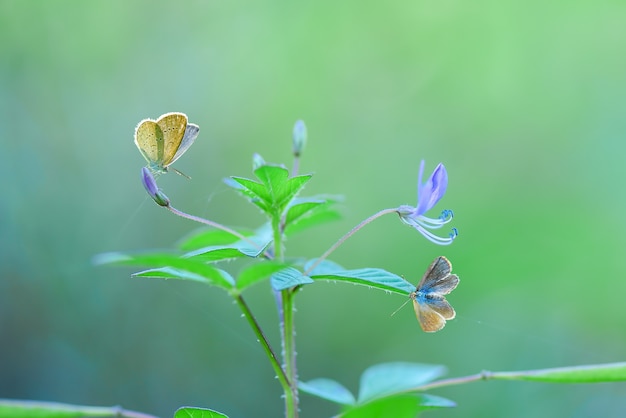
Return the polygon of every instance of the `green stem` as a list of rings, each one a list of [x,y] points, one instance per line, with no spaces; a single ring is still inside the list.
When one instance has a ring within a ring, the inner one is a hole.
[[[295,345],[294,303],[293,299],[294,293],[288,289],[281,291],[277,298],[280,321],[280,329],[283,352],[283,369],[288,381],[292,384],[288,388],[284,388],[285,392],[285,408],[287,418],[298,418],[299,400],[297,382],[296,352]],[[280,216],[274,216],[272,222],[274,249],[274,259],[282,262],[284,258],[282,243],[282,232]]]
[[[291,392],[291,385],[287,376],[282,368],[278,359],[271,347],[260,326],[241,295],[233,295],[237,303],[257,337],[266,353],[282,387],[286,394]]]
[[[509,372],[492,372],[485,370],[473,375],[440,380],[417,387],[413,390],[424,391],[435,388],[458,385],[483,380],[521,380],[551,382],[572,383],[589,383],[609,381],[622,381],[625,379],[598,378],[595,374],[590,377],[583,373],[576,378],[571,378],[567,380],[555,378],[554,375],[563,374],[570,374],[575,375],[576,372],[583,372],[589,370],[596,372],[603,367],[610,371],[617,367],[625,368],[626,363],[612,363],[614,364],[596,365],[567,367]]]
[[[299,168],[299,164],[300,160],[299,156],[295,156],[294,159],[291,175],[293,177],[297,176]]]
[[[296,405],[296,411],[298,400],[297,375],[296,351],[295,342],[294,303],[294,294],[291,290],[287,289],[282,291],[283,310],[284,356],[284,362],[285,372],[289,380],[293,385],[291,389],[295,398]]]
[[[0,410],[8,410],[9,414],[23,416],[94,416],[128,418],[157,418],[156,416],[134,411],[126,410],[118,406],[110,407],[98,407],[77,405],[61,403],[40,401],[20,400],[0,399]]]
[[[494,373],[487,371],[483,371],[477,374],[466,376],[454,378],[445,379],[422,385],[411,390],[413,391],[424,391],[436,388],[463,384],[481,380],[488,380],[494,377]]]
[[[509,372],[495,372],[483,371],[478,374],[463,377],[447,379],[442,380],[423,385],[416,388],[414,390],[422,391],[440,387],[449,386],[467,383],[479,380],[509,380],[536,381],[550,383],[577,383],[622,382],[626,380],[626,362],[573,366]]]

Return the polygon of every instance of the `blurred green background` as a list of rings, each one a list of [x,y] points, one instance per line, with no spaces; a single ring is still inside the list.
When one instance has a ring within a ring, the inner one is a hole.
[[[360,373],[375,362],[408,361],[448,365],[450,377],[490,370],[515,370],[626,360],[626,238],[624,180],[626,176],[626,3],[622,1],[390,2],[329,1],[240,3],[208,1],[0,1],[0,372],[0,397],[125,407],[167,417],[180,405],[212,407],[234,417],[281,416],[283,409],[279,387],[257,341],[235,306],[222,291],[190,283],[129,279],[132,269],[93,266],[91,257],[104,251],[168,248],[197,226],[158,207],[146,197],[138,176],[144,161],[131,140],[138,121],[172,111],[183,111],[202,128],[197,142],[175,166],[194,178],[190,181],[170,173],[158,182],[178,208],[230,225],[255,227],[262,221],[258,211],[227,189],[220,179],[230,175],[251,176],[251,155],[257,151],[268,161],[290,163],[290,130],[298,117],[307,121],[309,139],[301,171],[316,173],[305,193],[345,194],[344,219],[288,241],[288,254],[316,257],[355,224],[380,209],[415,203],[419,160],[426,159],[429,174],[438,162],[446,164],[450,180],[448,193],[436,209],[453,208],[460,235],[451,247],[436,247],[391,216],[366,227],[331,257],[348,268],[382,267],[417,282],[434,256],[447,255],[462,281],[449,298],[459,315],[441,333],[423,334],[409,305],[393,317],[389,316],[405,299],[361,287],[328,283],[307,286],[297,300],[299,374],[302,380],[331,377],[356,390]],[[432,392],[458,402],[457,409],[428,412],[432,417],[554,417],[621,416],[626,406],[626,384],[568,386],[512,382],[481,382]],[[276,314],[267,282],[250,290],[246,296],[272,340],[277,345]],[[303,418],[331,416],[336,406],[303,394],[301,404]]]

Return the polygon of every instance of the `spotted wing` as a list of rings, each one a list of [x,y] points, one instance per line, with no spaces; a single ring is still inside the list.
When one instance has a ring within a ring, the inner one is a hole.
[[[161,162],[163,167],[167,168],[175,159],[177,152],[181,145],[187,125],[187,116],[182,113],[168,113],[161,116],[156,122],[156,123],[161,129],[163,137],[163,156]]]
[[[163,142],[163,134],[158,124],[153,120],[149,119],[145,119],[138,124],[135,131],[134,141],[141,153],[151,166],[157,166],[162,167],[163,151],[164,151]]]

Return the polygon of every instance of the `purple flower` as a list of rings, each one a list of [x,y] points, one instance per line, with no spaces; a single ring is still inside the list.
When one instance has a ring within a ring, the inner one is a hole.
[[[142,170],[141,180],[144,187],[147,192],[156,203],[161,206],[169,206],[170,202],[168,197],[159,189],[155,179],[152,173],[148,167],[143,167]]]
[[[432,242],[441,245],[447,245],[453,242],[458,233],[455,227],[447,238],[439,237],[428,230],[440,228],[452,220],[454,213],[450,210],[444,210],[438,218],[430,218],[423,215],[434,206],[444,195],[447,188],[448,179],[447,172],[443,164],[439,164],[425,183],[422,182],[425,161],[422,159],[420,167],[418,179],[418,202],[416,207],[405,205],[400,206],[396,210],[402,221],[418,230],[423,235]]]

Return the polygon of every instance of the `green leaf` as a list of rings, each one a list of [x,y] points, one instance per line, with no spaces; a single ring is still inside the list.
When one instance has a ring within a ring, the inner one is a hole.
[[[193,232],[185,237],[178,243],[178,247],[184,251],[190,251],[205,247],[217,245],[227,245],[239,241],[239,238],[225,231],[212,228],[201,228]],[[252,231],[239,229],[238,232],[247,237],[253,235]]]
[[[210,262],[247,257],[256,258],[263,253],[270,242],[269,241],[258,245],[250,242],[240,241],[234,244],[228,245],[210,246],[202,248],[186,253],[185,257],[198,259]]]
[[[354,270],[345,270],[319,274],[309,274],[310,278],[314,280],[324,280],[343,281],[355,284],[362,285],[405,295],[407,295],[415,290],[416,286],[408,282],[401,277],[382,269],[374,268],[366,268]]]
[[[314,211],[321,206],[326,204],[326,201],[312,198],[295,198],[290,204],[287,208],[286,212],[285,221],[285,225],[287,226],[293,223],[302,217],[309,214]]]
[[[254,173],[259,180],[266,186],[270,194],[277,195],[278,191],[282,189],[285,183],[289,178],[289,171],[283,166],[272,164],[265,164],[254,170]]]
[[[359,398],[356,404],[352,394],[340,384],[330,379],[317,379],[307,382],[301,382],[298,387],[303,391],[327,400],[341,404],[347,407],[339,416],[345,418],[374,418],[392,416],[396,418],[413,418],[421,411],[434,408],[451,407],[455,406],[454,402],[444,398],[420,393],[406,393],[416,391],[417,387],[433,380],[442,375],[445,371],[444,366],[413,363],[396,362],[379,364],[368,368],[361,377]]]
[[[413,390],[418,386],[431,381],[439,377],[445,373],[445,367],[438,365],[432,365],[415,363],[399,362],[392,362],[375,365],[370,367],[362,374],[360,384],[358,402],[363,403],[373,399]]]
[[[376,400],[350,408],[345,412],[339,415],[340,418],[378,418],[382,417],[405,418],[414,418],[418,416],[420,412],[430,409],[439,408],[447,408],[456,406],[455,403],[447,399],[436,396],[425,394],[398,394],[396,395],[387,397]]]
[[[594,365],[589,365],[544,369],[515,372],[502,372],[486,373],[485,378],[489,378],[503,380],[521,380],[560,383],[590,383],[607,382],[626,381],[626,362],[614,363]]]
[[[207,279],[204,277],[190,272],[169,267],[162,267],[164,268],[150,269],[135,273],[130,276],[134,277],[153,278],[166,279],[176,279],[196,281],[206,283]]]
[[[225,180],[225,183],[250,199],[251,202],[256,205],[272,218],[281,215],[289,203],[300,191],[312,176],[308,175],[289,177],[289,171],[285,168],[281,166],[265,164],[253,171],[261,183],[248,179],[240,177],[232,177],[228,180]]]
[[[258,282],[269,278],[276,272],[284,269],[289,266],[288,264],[271,261],[262,261],[262,262],[253,264],[243,269],[238,276],[236,280],[236,286],[238,290],[242,291],[254,284]]]
[[[253,171],[257,177],[265,185],[270,197],[268,201],[272,202],[272,207],[280,214],[287,205],[301,190],[313,175],[302,175],[293,177],[289,177],[289,171],[284,167],[273,165],[264,165]]]
[[[339,383],[331,379],[321,378],[315,379],[306,382],[299,382],[298,386],[300,390],[314,396],[344,405],[353,405],[356,401],[353,395],[349,390]]]
[[[292,236],[305,230],[322,224],[341,219],[341,214],[335,209],[327,205],[318,206],[318,208],[307,215],[299,218],[294,222],[287,225],[285,229],[285,235]]]
[[[259,198],[254,194],[250,194],[252,193],[237,180],[241,180],[254,181],[252,180],[234,176],[229,178],[223,178],[223,182],[228,186],[241,193],[243,196],[251,198]]]
[[[261,208],[265,212],[270,214],[271,203],[271,199],[265,186],[262,184],[246,178],[236,177],[232,176],[230,181],[225,180],[226,184],[232,187],[246,197],[248,197],[251,202]],[[236,183],[239,187],[234,187]]]
[[[191,272],[170,267],[163,267],[165,268],[152,269],[141,271],[143,272],[134,273],[130,276],[135,277],[150,278],[183,280],[196,281],[207,284],[215,284],[210,280],[203,276]],[[230,274],[225,271],[220,269],[215,269],[221,273],[225,281],[230,284],[234,284],[234,280]],[[225,288],[229,289],[233,286],[225,287]]]
[[[294,198],[287,207],[284,221],[286,234],[292,234],[300,231],[308,227],[313,226],[325,221],[332,220],[340,218],[339,213],[332,207],[337,201],[342,199],[341,197],[328,195],[319,195],[317,196],[302,198]],[[295,227],[302,222],[305,223],[300,227]]]
[[[140,413],[132,411],[125,410],[120,407],[99,407],[75,405],[51,402],[20,400],[0,399],[0,418],[43,418],[106,417],[123,417],[140,416],[144,418],[157,418],[150,415]]]
[[[166,278],[174,278],[175,272],[187,272],[193,274],[186,278],[184,274],[179,274],[177,278],[185,280],[191,280],[198,281],[198,276],[205,278],[207,284],[215,285],[223,288],[229,290],[234,286],[234,279],[224,276],[222,271],[195,259],[184,258],[174,254],[166,253],[147,253],[131,254],[130,253],[106,253],[98,255],[95,259],[96,264],[105,264],[135,266],[144,266],[151,267],[154,272],[155,269],[170,268],[162,273],[170,276]],[[150,277],[149,274],[143,276],[144,271],[139,273],[144,277]]]
[[[304,284],[308,284],[313,283],[313,280],[307,276],[305,276],[298,270],[292,267],[288,267],[275,273],[271,277],[271,284],[273,289],[278,291],[283,290],[299,285]]]
[[[332,261],[326,259],[316,265],[312,272],[308,275],[325,275],[337,272],[341,272],[346,270],[342,266]],[[304,267],[304,271],[307,272],[314,263],[316,263],[318,259],[312,259],[307,262]]]
[[[301,191],[305,185],[312,177],[312,175],[309,174],[305,175],[301,175],[289,178],[284,188],[277,193],[276,197],[276,201],[280,209],[281,207],[281,213],[287,206],[297,195]]]
[[[214,245],[195,249],[185,254],[185,257],[191,257],[212,262],[245,257],[258,258],[272,241],[272,230],[270,225],[267,223],[255,230],[253,235],[251,235],[244,240],[240,240],[230,244],[224,245]]]
[[[180,407],[175,413],[174,418],[228,418],[228,416],[219,412],[210,409],[194,407]]]

